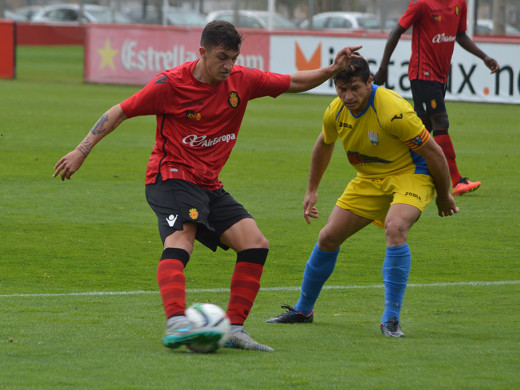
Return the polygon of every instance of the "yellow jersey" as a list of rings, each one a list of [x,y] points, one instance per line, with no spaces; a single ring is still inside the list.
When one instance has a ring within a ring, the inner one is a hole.
[[[350,163],[356,169],[358,177],[371,178],[378,178],[405,173],[430,174],[426,162],[423,157],[414,152],[427,142],[430,137],[429,133],[408,102],[395,92],[373,84],[372,90],[367,107],[357,116],[345,108],[340,98],[335,98],[328,107],[324,115],[322,130],[326,144],[334,143],[340,138]]]

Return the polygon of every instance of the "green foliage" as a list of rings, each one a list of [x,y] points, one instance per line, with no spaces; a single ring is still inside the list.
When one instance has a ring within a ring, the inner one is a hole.
[[[405,339],[391,340],[381,337],[378,326],[382,305],[381,267],[385,249],[383,231],[371,226],[344,243],[335,271],[317,303],[315,324],[282,326],[264,324],[264,320],[281,312],[280,305],[295,303],[305,262],[337,197],[353,174],[339,145],[320,189],[320,219],[308,227],[301,214],[311,149],[321,126],[321,116],[331,96],[283,95],[275,101],[266,97],[250,103],[236,147],[221,177],[227,189],[252,212],[271,246],[258,298],[246,326],[252,337],[275,348],[274,354],[223,349],[212,355],[189,354],[183,349],[169,351],[160,344],[165,321],[154,274],[162,250],[154,215],[144,200],[144,172],[154,139],[155,118],[136,118],[128,121],[97,146],[80,171],[67,183],[51,177],[55,162],[80,142],[103,112],[136,91],[137,87],[82,84],[82,50],[78,47],[18,47],[18,79],[0,81],[2,124],[0,131],[0,347],[0,389],[268,389],[297,388],[314,389],[377,388],[510,389],[520,387],[517,370],[520,353],[518,296],[520,292],[519,242],[520,156],[515,105],[448,103],[452,133],[462,174],[484,182],[479,191],[456,199],[462,211],[452,218],[439,218],[432,203],[408,236],[414,260],[402,316]],[[189,303],[206,300],[225,307],[235,254],[221,251],[214,254],[198,244],[186,271]]]

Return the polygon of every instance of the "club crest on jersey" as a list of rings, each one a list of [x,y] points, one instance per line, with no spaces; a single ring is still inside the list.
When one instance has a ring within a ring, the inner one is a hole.
[[[193,208],[189,210],[189,215],[191,219],[196,220],[198,218],[199,214],[197,209]]]
[[[185,118],[189,120],[189,119],[193,119],[197,120],[197,121],[201,119],[201,114],[199,113],[195,113],[194,111],[190,110],[186,110],[185,113]]]
[[[457,17],[460,13],[460,8],[459,6],[455,6],[455,14]]]
[[[233,108],[237,108],[240,104],[240,98],[237,91],[233,91],[228,94],[228,104]]]
[[[369,139],[371,143],[375,146],[378,146],[379,141],[377,132],[369,131],[368,134]]]
[[[435,109],[437,108],[437,103],[435,99],[432,99],[430,103],[432,108]]]

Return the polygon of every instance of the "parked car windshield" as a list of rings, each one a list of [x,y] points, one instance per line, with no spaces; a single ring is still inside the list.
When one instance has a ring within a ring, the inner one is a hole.
[[[358,22],[361,28],[369,30],[380,29],[380,20],[374,17],[358,17]]]
[[[205,26],[207,22],[204,16],[200,14],[193,11],[188,10],[174,9],[169,9],[167,13],[168,23],[175,25],[198,26]]]
[[[273,28],[278,29],[296,29],[297,27],[293,22],[277,14],[273,14]],[[263,22],[266,26],[268,25],[269,15],[269,13],[258,13],[257,15]]]
[[[125,16],[117,12],[113,12],[109,9],[103,10],[105,9],[87,9],[87,12],[92,15],[97,23],[131,23],[131,20]]]

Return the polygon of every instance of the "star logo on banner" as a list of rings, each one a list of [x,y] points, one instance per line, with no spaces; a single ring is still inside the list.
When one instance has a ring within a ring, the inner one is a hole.
[[[112,49],[110,45],[110,41],[109,38],[106,38],[105,43],[105,47],[101,49],[97,49],[98,52],[102,58],[102,63],[101,61],[100,69],[104,69],[107,65],[108,66],[114,71],[115,71],[114,58],[118,51],[117,49]]]

